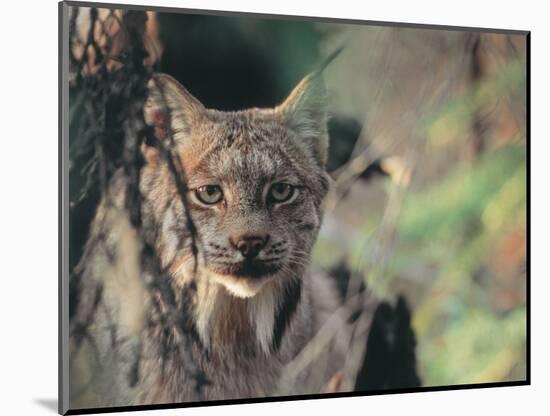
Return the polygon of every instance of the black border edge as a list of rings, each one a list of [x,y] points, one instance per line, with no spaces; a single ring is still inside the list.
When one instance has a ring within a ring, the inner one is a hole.
[[[306,16],[258,13],[254,12],[196,9],[79,1],[60,1],[58,5],[59,31],[58,59],[59,93],[59,111],[58,120],[59,124],[58,213],[58,250],[59,284],[58,288],[59,302],[58,332],[59,338],[58,352],[59,368],[58,391],[59,395],[58,412],[62,415],[70,415],[187,408],[242,404],[281,402],[303,400],[340,398],[409,393],[419,393],[505,387],[531,386],[531,242],[530,198],[531,186],[531,145],[531,30],[520,30],[428,24],[335,18],[316,16]],[[68,44],[63,37],[63,33],[68,33],[68,7],[97,7],[141,10],[153,10],[166,13],[179,13],[221,16],[232,16],[321,22],[435,30],[462,31],[475,31],[486,33],[521,35],[526,37],[526,177],[527,212],[526,225],[527,262],[526,267],[526,374],[525,380],[425,387],[383,390],[268,397],[160,404],[74,409],[69,408],[68,354],[62,354],[68,345],[68,323],[63,320],[64,312],[68,317],[68,278],[65,273],[68,257],[64,255],[67,247],[64,243],[66,238],[68,244],[67,221],[64,215],[66,207],[66,189],[68,185],[68,176],[65,171],[68,155],[65,151],[65,142],[68,138],[68,124],[64,121],[65,108],[68,104],[68,87],[65,82],[68,75]]]
[[[69,367],[68,334],[69,323],[68,270],[68,171],[67,167],[68,153],[68,55],[68,27],[69,23],[68,18],[69,5],[64,0],[58,3],[58,27],[59,31],[58,38],[58,129],[58,228],[58,308],[59,312],[58,323],[58,413],[64,415],[70,410],[69,391]]]
[[[289,401],[331,399],[337,398],[360,397],[365,397],[375,395],[385,395],[409,393],[420,393],[462,390],[486,388],[526,386],[531,384],[526,380],[518,381],[487,383],[440,386],[384,390],[318,394],[287,396],[280,396],[257,398],[229,399],[230,400],[212,400],[201,402],[192,402],[159,404],[128,406],[123,406],[96,408],[76,409],[69,410],[65,415],[73,415],[122,412],[135,411],[176,409],[183,408],[206,407],[225,405],[251,404],[258,403],[285,402]]]
[[[256,18],[277,19],[321,22],[326,23],[333,23],[382,26],[404,28],[410,28],[434,30],[465,31],[476,31],[486,33],[526,35],[531,31],[525,30],[474,27],[430,24],[418,23],[396,22],[354,19],[336,18],[321,16],[309,16],[278,14],[272,14],[255,12],[237,11],[230,11],[207,9],[197,9],[178,7],[137,5],[81,1],[74,1],[70,0],[65,2],[68,6],[79,7],[95,7],[127,9],[142,11],[152,10],[163,13],[196,14],[204,15],[250,17]]]
[[[526,336],[526,382],[531,385],[531,215],[530,211],[531,207],[531,117],[531,32],[526,34],[526,144],[527,148],[526,155],[526,245]]]
[[[62,261],[62,233],[61,229],[62,215],[61,207],[62,203],[61,191],[62,181],[61,167],[62,147],[62,112],[63,114],[62,101],[62,57],[63,53],[62,48],[63,26],[62,23],[63,9],[63,5],[60,1],[58,4],[58,275],[58,367],[58,413],[62,413],[63,391],[63,382],[64,378],[62,372],[63,351],[62,344],[62,287],[63,285],[61,277]]]

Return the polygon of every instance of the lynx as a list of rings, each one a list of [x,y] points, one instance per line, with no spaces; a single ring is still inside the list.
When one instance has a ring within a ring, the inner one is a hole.
[[[273,108],[225,112],[207,109],[171,76],[157,73],[150,82],[143,120],[154,129],[156,139],[176,156],[175,164],[181,177],[174,176],[174,168],[158,146],[143,146],[144,165],[140,177],[142,231],[141,235],[130,225],[125,208],[125,176],[120,172],[115,175],[97,211],[79,270],[83,281],[101,281],[104,288],[91,331],[99,359],[76,358],[71,370],[75,379],[91,379],[77,403],[81,405],[125,405],[259,397],[276,394],[282,370],[304,347],[319,325],[320,289],[309,271],[310,254],[322,220],[322,202],[329,188],[329,178],[325,170],[328,149],[326,91],[321,74],[315,72],[303,78],[283,103]],[[140,253],[145,243],[150,245],[168,277],[168,284],[175,294],[173,305],[179,313],[171,327],[150,305],[157,304],[161,311],[169,308],[161,296],[147,290],[146,285],[160,278],[141,266]],[[198,375],[204,382],[197,385]]]

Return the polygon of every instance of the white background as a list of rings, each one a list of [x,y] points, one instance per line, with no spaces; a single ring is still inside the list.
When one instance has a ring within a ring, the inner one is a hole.
[[[57,201],[58,191],[57,168],[58,113],[57,66],[57,5],[55,0],[13,0],[2,4],[0,26],[1,115],[0,146],[0,320],[0,384],[0,414],[53,415],[57,396],[57,226]],[[137,0],[123,3],[156,5],[360,19],[532,30],[532,160],[531,164],[532,182],[532,386],[520,387],[323,400],[148,412],[152,415],[214,415],[239,416],[312,413],[331,414],[364,414],[475,415],[487,413],[498,415],[549,414],[550,373],[549,362],[550,281],[547,248],[550,235],[548,214],[550,188],[548,184],[549,124],[549,42],[550,14],[544,1],[496,1],[466,0],[454,1],[388,0],[378,1],[338,0],[334,1],[274,0],[263,2],[247,0],[175,0],[169,1]]]

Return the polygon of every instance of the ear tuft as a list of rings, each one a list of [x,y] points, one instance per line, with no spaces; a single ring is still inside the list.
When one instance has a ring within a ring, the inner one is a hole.
[[[320,72],[313,72],[301,80],[288,97],[276,110],[283,116],[290,129],[294,131],[303,144],[312,151],[318,162],[323,166],[327,163],[328,151],[327,112],[327,91],[322,77]]]
[[[179,82],[169,75],[163,74],[154,74],[148,83],[148,96],[144,106],[144,118],[146,123],[154,127],[155,136],[160,140],[164,140],[171,134],[176,135],[181,132],[188,132],[193,125],[202,118],[205,113],[205,109],[203,105],[184,88]]]

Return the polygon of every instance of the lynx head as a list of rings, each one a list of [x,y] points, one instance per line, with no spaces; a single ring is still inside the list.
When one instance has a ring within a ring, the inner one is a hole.
[[[328,177],[324,169],[327,157],[328,139],[326,121],[325,87],[320,74],[314,72],[303,79],[283,103],[274,108],[224,112],[207,109],[182,86],[168,75],[158,74],[150,82],[148,99],[145,106],[145,121],[154,127],[157,139],[177,156],[185,176],[187,207],[196,230],[199,255],[198,277],[222,285],[236,297],[250,297],[256,295],[266,282],[299,277],[307,264],[321,221],[321,203],[328,189]],[[155,243],[163,263],[174,274],[189,276],[193,271],[194,258],[192,254],[189,228],[182,199],[178,197],[177,184],[166,162],[155,148],[149,147],[145,149],[146,166],[143,170],[142,183],[149,217],[157,230]]]

